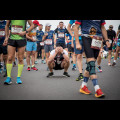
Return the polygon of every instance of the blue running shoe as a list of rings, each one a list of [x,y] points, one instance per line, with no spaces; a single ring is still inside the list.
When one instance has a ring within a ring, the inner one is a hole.
[[[12,83],[11,79],[12,78],[8,77],[7,78],[4,82],[4,84],[9,85]]]
[[[17,84],[22,84],[22,82],[20,78],[21,77],[17,77],[17,81],[16,79],[17,83],[16,81]]]

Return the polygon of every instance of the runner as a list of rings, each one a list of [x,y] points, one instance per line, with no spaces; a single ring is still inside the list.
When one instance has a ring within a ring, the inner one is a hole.
[[[3,77],[6,77],[7,75],[6,65],[7,59],[7,44],[6,46],[3,44],[5,39],[5,29],[6,21],[4,20],[0,20],[0,54],[1,58],[0,63],[0,68],[1,70],[0,71],[2,72],[2,67],[4,67],[4,69],[5,73]],[[3,63],[4,63],[4,64],[3,65]]]
[[[69,24],[68,25],[68,30],[72,37],[73,35],[74,39],[74,43],[73,41],[74,46],[75,58],[77,55],[77,63],[79,71],[79,75],[77,79],[76,80],[76,81],[83,80],[83,76],[82,63],[82,54],[84,50],[83,49],[83,44],[81,36],[81,30],[79,27],[79,33],[78,31],[79,35],[79,41],[82,46],[82,49],[80,50],[76,49],[76,45],[75,42],[76,40],[74,36],[74,32],[71,31],[71,26],[74,24],[76,20],[70,20]],[[76,69],[76,63],[75,65],[73,64],[74,65],[73,68],[75,67]],[[73,25],[73,29],[76,29],[74,27]],[[75,60],[76,62],[76,59]]]
[[[39,22],[36,20],[33,21],[34,27],[34,29],[28,33],[26,34],[27,42],[26,49],[27,53],[27,57],[26,61],[27,63],[27,70],[30,71],[31,70],[38,71],[38,70],[35,66],[35,56],[37,49],[37,42],[36,44],[37,39],[36,35],[37,27],[40,26]],[[30,66],[30,55],[31,57],[32,66]]]
[[[59,22],[59,26],[55,29],[55,33],[56,33],[56,41],[55,41],[54,45],[56,45],[56,47],[59,46],[63,47],[63,49],[66,49],[67,50],[66,41],[65,42],[66,34],[69,34],[68,30],[65,27],[63,22]],[[54,48],[55,48],[55,47]]]
[[[111,57],[113,44],[114,40],[116,36],[116,33],[113,29],[113,25],[110,25],[108,31],[107,29],[108,38],[110,39],[109,43],[110,41],[111,45],[109,49],[107,50],[109,51],[108,58],[108,66],[111,66]]]
[[[105,27],[104,28],[105,20],[78,20],[74,23],[76,23],[74,33],[75,31],[76,47],[77,49],[81,50],[82,48],[82,47],[79,41],[79,37],[77,36],[79,36],[78,31],[81,24],[82,36],[82,38],[85,52],[87,60],[87,67],[84,73],[84,81],[83,81],[80,89],[80,93],[88,94],[92,93],[88,90],[87,83],[89,79],[89,77],[90,77],[93,83],[95,89],[96,95],[95,93],[95,97],[103,97],[105,96],[101,89],[100,88],[98,84],[97,76],[95,70],[95,62],[98,56],[100,49],[102,45],[102,34],[103,36],[106,41],[107,47],[110,47],[110,45],[109,41],[107,37],[107,33]]]
[[[22,84],[21,78],[20,78],[22,73],[23,67],[23,59],[26,43],[26,36],[25,36],[27,32],[32,30],[34,27],[34,25],[33,25],[31,20],[11,20],[7,20],[7,22],[5,28],[5,36],[4,45],[7,45],[8,43],[8,55],[7,66],[6,64],[7,68],[7,78],[4,83],[5,84],[9,85],[10,84],[12,83],[11,78],[11,72],[12,68],[13,56],[14,58],[16,48],[18,48],[18,71],[17,80],[17,84]],[[26,31],[26,22],[28,21],[28,23],[29,23],[31,27]],[[11,27],[11,31],[10,38],[9,37],[9,26]]]
[[[43,42],[45,43],[44,47],[46,56],[46,64],[47,62],[47,61],[50,55],[50,53],[54,48],[55,35],[53,30],[51,30],[51,24],[49,23],[47,23],[45,27],[45,32],[43,38]],[[48,67],[47,70],[49,70]]]
[[[73,67],[72,70],[75,71],[76,69],[76,55],[75,55],[73,42],[74,36],[73,38],[70,34],[66,34],[67,38],[68,36],[67,43],[68,52],[70,59],[72,56],[72,60],[71,63],[73,63]],[[72,30],[73,32],[73,27]]]
[[[37,52],[36,59],[35,63],[39,63],[37,61],[37,55],[39,58],[39,54],[41,54],[42,58],[42,59],[41,63],[45,64],[45,60],[44,59],[45,55],[44,48],[44,42],[42,42],[42,40],[44,33],[42,30],[43,29],[43,25],[41,24],[40,23],[39,30],[37,30]]]
[[[116,35],[115,42],[117,42],[117,46],[115,55],[114,56],[114,61],[112,65],[113,66],[117,65],[116,64],[118,54],[120,50],[120,26],[119,24],[118,30]],[[118,37],[118,42],[117,40]]]
[[[67,71],[68,71],[68,70],[70,63],[69,59],[68,52],[65,50],[60,46],[57,47],[53,50],[51,51],[50,56],[48,60],[48,64],[47,62],[50,72],[47,76],[48,77],[50,77],[54,75],[53,70],[53,69],[56,70],[63,70],[64,68],[64,72],[63,75],[67,77],[71,77],[70,76]]]

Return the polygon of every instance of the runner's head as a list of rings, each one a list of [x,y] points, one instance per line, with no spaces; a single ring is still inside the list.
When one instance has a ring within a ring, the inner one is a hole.
[[[51,24],[49,23],[47,23],[45,27],[45,31],[50,31],[51,27]]]
[[[40,23],[39,30],[42,30],[43,29],[43,25],[41,24]]]
[[[35,28],[37,27],[40,26],[39,21],[35,20],[33,21],[34,27]]]
[[[109,28],[109,30],[112,30],[113,29],[113,25],[110,25]]]
[[[63,28],[64,24],[62,21],[60,22],[59,23],[59,27],[62,28]]]

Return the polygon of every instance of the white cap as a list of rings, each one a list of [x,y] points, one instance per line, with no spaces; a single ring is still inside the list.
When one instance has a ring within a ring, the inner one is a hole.
[[[44,26],[52,26],[50,25],[52,24],[48,23]]]

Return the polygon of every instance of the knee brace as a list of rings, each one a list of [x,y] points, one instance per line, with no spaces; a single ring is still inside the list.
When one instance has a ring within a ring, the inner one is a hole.
[[[91,75],[95,74],[96,76],[95,65],[95,61],[90,61],[89,63],[88,61],[87,70],[88,70],[90,75]]]
[[[95,61],[91,61],[89,62],[90,66],[90,70],[89,74],[91,75],[95,74],[96,76],[95,65]]]

